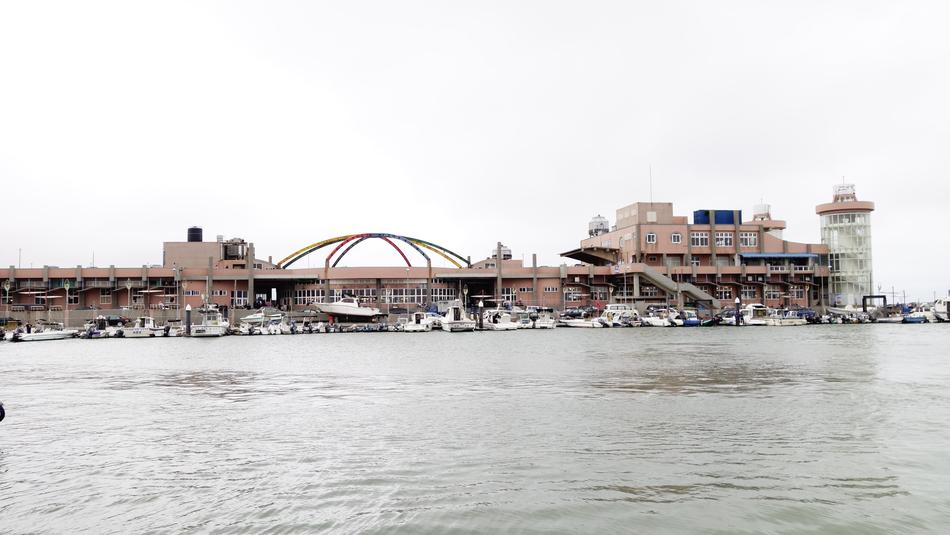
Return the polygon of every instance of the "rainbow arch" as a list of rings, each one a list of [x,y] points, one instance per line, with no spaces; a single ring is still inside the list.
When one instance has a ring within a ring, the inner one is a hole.
[[[427,264],[431,265],[431,258],[425,251],[434,252],[459,268],[463,267],[462,262],[468,267],[472,266],[468,259],[446,248],[427,241],[415,238],[386,233],[362,233],[339,236],[316,242],[306,246],[290,254],[278,262],[277,267],[286,268],[302,258],[318,250],[336,244],[327,257],[326,264],[330,267],[330,262],[342,248],[342,251],[333,262],[332,266],[336,266],[345,255],[358,244],[368,239],[381,239],[393,247],[409,267],[412,263],[396,242],[402,242],[409,245],[425,259]]]

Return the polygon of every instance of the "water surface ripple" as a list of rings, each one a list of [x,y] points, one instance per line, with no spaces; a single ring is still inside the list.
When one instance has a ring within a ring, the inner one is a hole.
[[[414,533],[903,533],[944,532],[950,525],[950,326],[869,325],[789,328],[635,329],[449,334],[354,334],[208,339],[101,340],[0,345],[0,394],[9,416],[0,426],[0,533]]]

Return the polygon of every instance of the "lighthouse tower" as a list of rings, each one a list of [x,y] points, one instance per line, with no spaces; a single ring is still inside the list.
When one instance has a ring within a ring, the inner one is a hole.
[[[821,236],[822,243],[829,247],[829,265],[830,269],[829,290],[829,302],[833,306],[861,305],[863,296],[873,294],[873,280],[871,234],[871,214],[874,210],[874,202],[857,200],[854,184],[841,184],[834,187],[833,202],[818,205],[815,212],[820,216]]]

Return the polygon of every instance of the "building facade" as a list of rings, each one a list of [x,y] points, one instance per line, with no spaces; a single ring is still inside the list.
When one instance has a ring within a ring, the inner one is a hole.
[[[824,303],[824,287],[829,274],[827,259],[829,251],[827,245],[790,242],[782,238],[785,221],[773,220],[768,205],[757,205],[753,219],[746,221],[738,210],[694,210],[692,223],[684,216],[675,215],[672,203],[640,203],[620,207],[616,213],[616,224],[607,232],[600,220],[589,225],[589,236],[581,241],[579,248],[561,254],[566,257],[599,266],[608,266],[612,273],[607,282],[613,290],[612,300],[642,305],[668,303],[680,306],[691,304],[714,309],[730,306],[737,297],[744,303],[761,303],[770,307],[821,307]]]

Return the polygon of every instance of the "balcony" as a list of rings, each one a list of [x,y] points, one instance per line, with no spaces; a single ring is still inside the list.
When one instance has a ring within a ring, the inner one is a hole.
[[[781,265],[768,265],[768,269],[769,273],[787,273],[790,271],[789,266]]]

